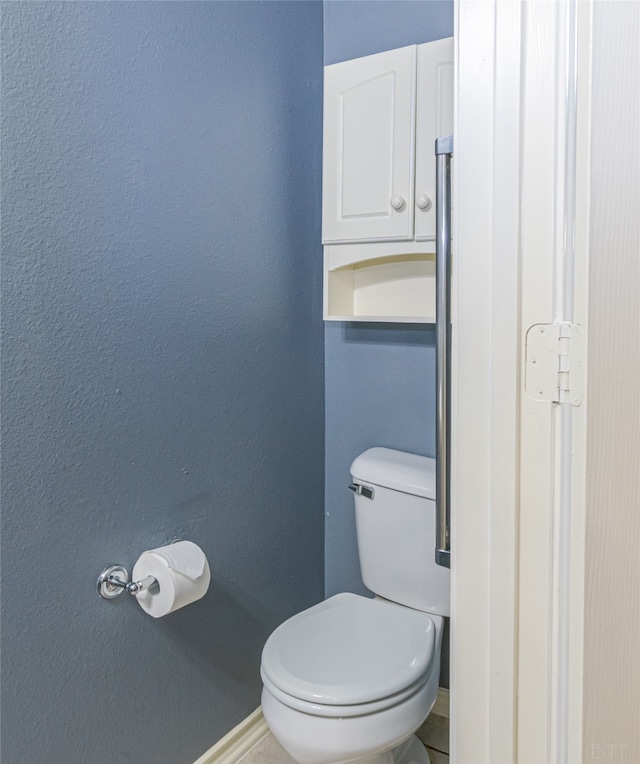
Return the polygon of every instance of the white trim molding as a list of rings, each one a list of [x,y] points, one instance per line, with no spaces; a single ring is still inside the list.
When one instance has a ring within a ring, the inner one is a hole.
[[[584,505],[582,481],[586,400],[575,406],[570,403],[542,403],[523,393],[520,402],[520,472],[518,561],[517,762],[582,762],[581,740],[584,532]],[[521,319],[523,331],[539,321],[579,326],[582,334],[587,333],[586,294],[588,251],[584,234],[588,229],[588,183],[584,182],[589,159],[588,133],[591,3],[565,0],[557,3],[528,3],[523,27],[521,195]],[[520,364],[524,376],[527,358],[521,351]]]
[[[269,730],[263,715],[260,707],[234,728],[199,758],[194,764],[235,764],[263,739],[268,734]]]
[[[454,200],[454,244],[452,334],[452,547],[451,698],[451,759],[459,764],[512,764],[516,761],[517,565],[519,450],[518,430],[520,326],[519,312],[520,94],[522,4],[493,1],[460,0],[456,4],[455,31]]]
[[[588,228],[589,108],[591,0],[561,0],[551,3],[456,0],[456,97],[454,170],[454,252],[452,522],[452,757],[458,764],[501,764],[581,761],[582,654],[584,570],[584,427],[586,406],[532,399],[525,391],[526,333],[534,324],[577,323],[587,332],[586,294],[588,250],[584,233]]]

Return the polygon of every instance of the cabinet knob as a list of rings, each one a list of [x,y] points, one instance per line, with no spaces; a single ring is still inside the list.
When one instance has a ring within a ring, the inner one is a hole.
[[[399,195],[393,195],[390,200],[390,204],[393,209],[397,211],[401,210],[405,206],[405,202],[403,197]]]
[[[420,210],[428,210],[431,206],[431,200],[429,196],[425,194],[419,194],[416,199],[416,204]]]

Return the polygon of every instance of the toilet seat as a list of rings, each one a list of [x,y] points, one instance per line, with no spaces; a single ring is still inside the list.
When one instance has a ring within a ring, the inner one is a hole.
[[[263,650],[261,671],[266,687],[286,705],[324,716],[349,716],[367,713],[394,705],[418,691],[428,679],[434,658],[435,626],[427,614],[383,600],[367,598],[344,592],[294,616],[277,628],[269,638]]]
[[[316,716],[331,718],[340,718],[360,716],[382,711],[403,702],[422,689],[428,680],[428,674],[401,692],[381,699],[359,704],[349,705],[331,705],[321,704],[305,701],[285,693],[272,683],[261,669],[261,676],[264,688],[279,701],[285,705],[297,711]]]

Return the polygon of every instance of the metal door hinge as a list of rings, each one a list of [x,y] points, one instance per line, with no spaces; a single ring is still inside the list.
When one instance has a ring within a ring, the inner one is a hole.
[[[528,396],[537,401],[560,403],[568,403],[575,406],[581,405],[584,393],[584,332],[580,324],[558,323],[556,324],[535,324],[528,329],[526,336],[526,361],[525,388]]]

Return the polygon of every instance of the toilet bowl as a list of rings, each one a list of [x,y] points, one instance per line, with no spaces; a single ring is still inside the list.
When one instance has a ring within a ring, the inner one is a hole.
[[[428,764],[428,754],[414,734],[431,711],[437,697],[444,616],[448,615],[448,572],[433,563],[434,472],[432,459],[380,448],[370,450],[356,459],[351,468],[354,479],[367,482],[354,484],[359,550],[364,583],[379,595],[373,598],[349,593],[338,594],[288,619],[271,634],[263,649],[261,666],[263,715],[275,738],[298,764]]]
[[[299,764],[337,764],[341,762],[383,763],[428,762],[424,748],[416,739],[403,746],[429,714],[437,695],[443,619],[379,599],[371,599],[344,592],[292,617],[274,631],[264,647],[261,670],[263,683],[262,706],[264,717],[276,738]]]
[[[264,716],[274,736],[295,761],[301,764],[344,764],[348,763],[371,764],[428,764],[429,760],[424,747],[413,734],[426,718],[430,709],[427,690],[424,686],[406,702],[383,711],[349,718],[347,724],[341,717],[323,717],[295,710],[277,701],[265,686],[262,693],[262,708]],[[408,749],[411,753],[409,759],[403,756]],[[411,742],[411,747],[407,749],[405,742]]]

